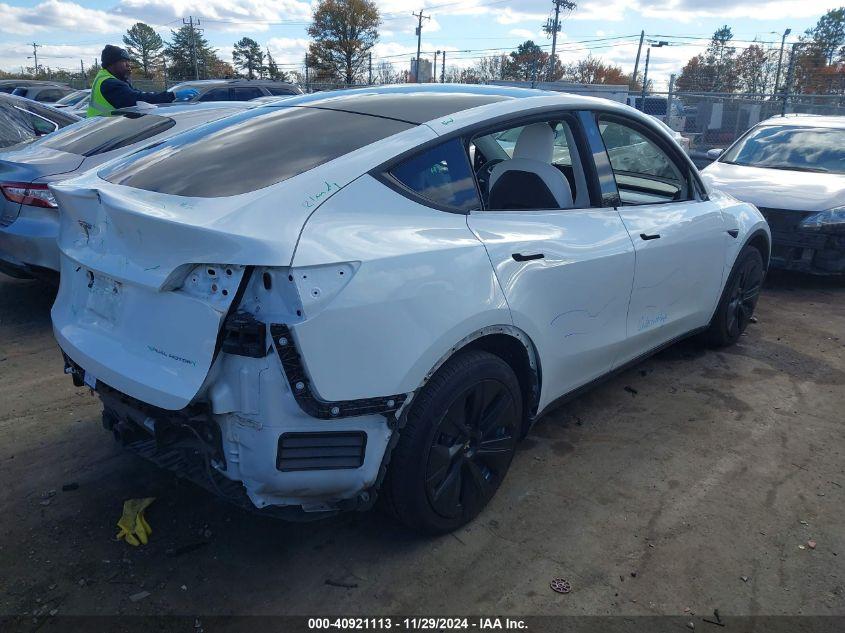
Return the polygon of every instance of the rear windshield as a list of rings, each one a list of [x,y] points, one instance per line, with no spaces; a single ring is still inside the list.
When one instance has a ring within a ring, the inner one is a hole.
[[[377,117],[337,111],[300,107],[260,107],[179,135],[157,146],[130,156],[99,172],[100,177],[113,183],[166,194],[196,197],[219,197],[236,195],[260,189],[285,180],[374,142],[411,128],[413,124]]]
[[[845,174],[845,130],[824,128],[789,126],[761,126],[740,140],[720,158],[718,162],[747,166],[786,170],[830,173]]]
[[[169,129],[176,124],[172,118],[155,115],[129,115],[87,119],[48,136],[40,143],[46,147],[69,153],[85,156],[93,156],[124,147],[148,139]]]

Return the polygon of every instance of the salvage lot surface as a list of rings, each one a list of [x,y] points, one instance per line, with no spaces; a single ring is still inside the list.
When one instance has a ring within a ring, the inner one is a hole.
[[[774,274],[758,304],[758,321],[733,349],[706,352],[690,342],[677,345],[543,418],[523,443],[505,483],[490,506],[474,523],[450,536],[427,540],[408,533],[378,512],[345,515],[317,524],[287,524],[241,512],[121,449],[100,426],[98,401],[63,375],[61,356],[50,331],[51,292],[40,284],[0,279],[0,614],[390,614],[684,614],[685,607],[702,616],[719,607],[721,614],[845,614],[845,424],[845,282]],[[157,496],[147,515],[154,531],[149,546],[135,549],[113,539],[124,498]],[[560,575],[574,585],[570,595],[551,593],[549,581]],[[64,484],[79,484],[76,490],[61,491]]]

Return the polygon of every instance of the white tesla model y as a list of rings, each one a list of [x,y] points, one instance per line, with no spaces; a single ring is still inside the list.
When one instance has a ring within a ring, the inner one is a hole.
[[[698,333],[718,345],[734,343],[749,322],[769,258],[770,233],[757,208],[706,188],[685,153],[654,119],[612,102],[533,90],[447,85],[363,89],[294,97],[204,125],[52,187],[61,209],[61,287],[52,312],[54,332],[75,382],[93,387],[104,403],[104,424],[136,451],[234,500],[286,515],[314,516],[370,506],[380,495],[409,526],[432,532],[450,531],[475,517],[503,482],[519,438],[551,404],[683,337]]]

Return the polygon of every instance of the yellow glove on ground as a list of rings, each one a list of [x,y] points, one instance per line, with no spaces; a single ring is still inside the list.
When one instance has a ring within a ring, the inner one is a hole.
[[[146,544],[152,532],[151,528],[144,517],[144,511],[156,498],[144,498],[142,499],[132,499],[124,501],[123,513],[117,524],[120,529],[116,537],[118,539],[125,539],[127,543],[133,546],[137,546],[142,543]]]

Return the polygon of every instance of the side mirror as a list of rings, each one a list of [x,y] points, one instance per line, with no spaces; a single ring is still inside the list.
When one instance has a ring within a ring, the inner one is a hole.
[[[719,158],[724,151],[723,149],[719,148],[714,148],[707,151],[706,155],[708,159],[715,160]]]

